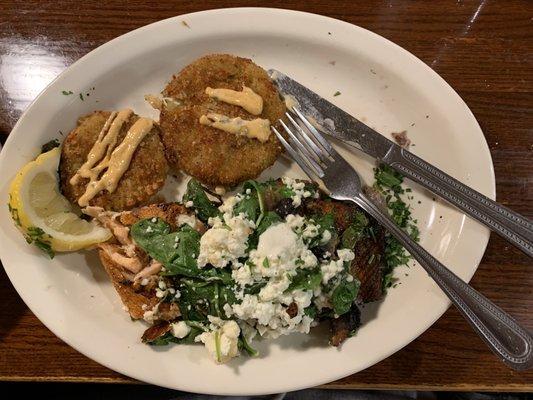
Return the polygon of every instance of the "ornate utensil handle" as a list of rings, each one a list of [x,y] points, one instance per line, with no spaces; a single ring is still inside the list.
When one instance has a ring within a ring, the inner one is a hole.
[[[396,225],[390,217],[364,195],[364,194],[361,193],[350,199],[371,215],[391,233],[412,255],[435,281],[495,354],[499,356],[503,361],[516,370],[523,370],[533,367],[533,338],[531,334],[517,323],[512,317],[470,286],[464,282],[436,259],[417,243],[411,239],[409,235]]]
[[[503,237],[531,257],[533,257],[533,223],[526,218],[503,206],[458,181],[447,174],[404,149],[400,149],[387,156],[384,161],[407,177],[432,191]]]

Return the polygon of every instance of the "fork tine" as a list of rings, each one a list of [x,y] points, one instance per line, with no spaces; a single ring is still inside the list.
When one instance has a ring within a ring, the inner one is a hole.
[[[323,147],[328,153],[333,158],[337,153],[329,143],[300,111],[297,107],[293,107],[293,110],[312,135]]]
[[[295,151],[275,127],[272,126],[271,128],[285,148],[302,169],[308,175],[310,179],[314,179],[317,177],[322,178],[325,174],[319,166],[319,171],[313,170],[304,160],[297,151]]]
[[[320,165],[316,162],[321,160],[317,155],[310,151],[303,145],[301,141],[290,129],[282,120],[278,120],[284,129],[290,137],[296,148],[306,156],[307,156],[309,162],[316,171],[320,171],[321,169]]]
[[[299,137],[302,138],[305,143],[310,150],[310,153],[316,155],[315,160],[320,161],[324,163],[328,162],[327,156],[322,149],[317,146],[317,145],[294,119],[287,111],[286,115],[289,120],[299,134]]]

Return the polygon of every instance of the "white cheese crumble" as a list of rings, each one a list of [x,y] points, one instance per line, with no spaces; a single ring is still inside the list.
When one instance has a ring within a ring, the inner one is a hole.
[[[353,260],[355,256],[352,250],[346,249],[337,249],[338,260],[332,260],[328,262],[321,264],[322,280],[322,284],[328,284],[329,280],[344,270],[344,262],[349,262]]]
[[[196,217],[193,215],[181,214],[177,216],[176,221],[177,226],[179,227],[183,225],[187,224],[194,229],[196,229],[197,221]],[[178,236],[176,236],[176,239],[178,239]]]
[[[231,320],[225,321],[213,316],[208,316],[208,318],[211,323],[210,327],[211,331],[202,333],[195,338],[195,342],[203,342],[210,356],[218,363],[224,363],[239,355],[238,344],[238,338],[240,334],[240,327],[236,322]]]
[[[184,321],[179,321],[179,322],[171,324],[171,332],[173,336],[179,339],[181,339],[185,337],[190,333],[191,329]]]
[[[151,324],[153,324],[157,319],[159,315],[158,312],[159,304],[161,303],[157,303],[153,308],[149,310],[147,305],[143,305],[142,309],[146,312],[143,313],[143,319],[147,322]]]
[[[209,223],[212,227],[204,233],[200,240],[200,251],[197,262],[200,268],[204,267],[208,264],[218,268],[224,267],[230,263],[236,262],[239,258],[245,256],[247,247],[248,237],[255,226],[253,222],[246,219],[243,214],[232,217],[225,213],[224,218],[224,222],[219,218],[210,218]]]
[[[283,177],[282,180],[283,183],[295,193],[291,197],[293,206],[297,207],[301,205],[302,198],[312,197],[312,192],[305,190],[305,183],[301,181],[298,181],[292,178],[287,177]]]
[[[229,305],[223,308],[228,317],[233,315],[239,319],[247,322],[256,328],[260,335],[272,337],[298,332],[308,333],[312,319],[306,316],[304,311],[310,304],[314,293],[310,290],[295,290],[287,292],[292,278],[299,269],[316,267],[318,263],[316,256],[309,250],[300,236],[295,233],[292,227],[297,228],[303,226],[302,217],[296,216],[288,216],[286,222],[277,223],[269,227],[259,238],[257,249],[251,251],[249,255],[249,262],[234,269],[231,275],[239,286],[249,285],[255,282],[266,280],[266,284],[262,287],[257,295],[239,293],[236,298],[243,300],[238,304]],[[287,312],[287,307],[293,303],[297,304],[297,313],[292,318]]]

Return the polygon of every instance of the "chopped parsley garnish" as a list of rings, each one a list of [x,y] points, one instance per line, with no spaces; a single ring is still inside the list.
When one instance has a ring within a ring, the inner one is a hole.
[[[82,93],[79,93],[79,98],[83,101],[84,101],[84,97]]]
[[[399,172],[395,171],[392,167],[382,164],[374,170],[375,180],[374,186],[384,197],[391,216],[397,225],[406,231],[415,241],[419,241],[419,231],[416,225],[417,221],[412,216],[410,206],[402,199],[402,195],[411,191],[402,187],[403,177]],[[401,265],[407,265],[411,257],[399,242],[391,235],[386,236],[385,252],[386,270],[384,275],[383,286],[385,288],[392,286],[394,282],[392,275],[394,268]]]
[[[21,225],[18,209],[11,206],[10,202],[9,204],[8,202],[8,208],[13,220],[14,220],[15,224],[20,227]],[[11,194],[10,196],[10,201],[11,203]]]
[[[73,92],[69,90],[69,91],[64,90],[63,89],[62,94],[66,96],[74,94],[73,93]]]
[[[58,139],[53,139],[49,141],[41,146],[41,154],[44,153],[45,153],[55,148],[60,146],[60,143]]]
[[[334,96],[338,96],[342,94],[341,93],[340,91],[336,91],[334,94]]]
[[[29,227],[27,230],[26,240],[28,244],[33,244],[47,254],[51,259],[54,258],[55,254],[51,247],[49,239],[49,235],[46,234],[41,228],[37,227]]]

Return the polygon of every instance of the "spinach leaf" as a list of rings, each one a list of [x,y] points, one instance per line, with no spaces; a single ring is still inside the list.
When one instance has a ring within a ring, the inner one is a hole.
[[[257,295],[260,291],[266,284],[266,281],[257,281],[259,282],[254,282],[254,283],[250,285],[246,285],[244,289],[244,294]]]
[[[318,315],[318,311],[317,307],[313,304],[311,304],[311,305],[304,309],[304,314],[309,317],[313,319],[313,320],[316,319],[317,315]]]
[[[194,179],[190,179],[187,185],[187,190],[182,199],[183,203],[191,201],[195,210],[196,214],[201,221],[207,222],[210,217],[214,217],[221,216],[221,213],[218,209],[209,199],[200,183]]]
[[[350,282],[343,280],[339,284],[334,290],[331,297],[331,300],[335,314],[342,315],[349,311],[352,305],[356,298],[359,289],[360,283],[356,278]]]
[[[199,253],[200,234],[188,225],[184,225],[176,232],[170,232],[170,226],[165,222],[160,219],[145,219],[137,222],[131,228],[131,234],[136,243],[152,258],[162,263],[166,269],[165,275],[182,275],[191,277],[195,277],[209,273],[198,268],[196,258]]]
[[[244,183],[242,193],[243,198],[236,204],[233,211],[237,215],[243,212],[247,217],[247,218],[255,222],[256,226],[260,224],[266,212],[265,206],[264,193],[266,186],[253,180],[249,180]]]
[[[313,290],[319,287],[322,279],[322,275],[319,267],[314,269],[298,269],[297,274],[293,277],[289,286],[286,291],[289,292],[297,289],[306,290]]]
[[[236,301],[235,295],[232,289],[235,285],[234,282],[223,284],[217,281],[206,281],[186,278],[188,279],[181,279],[178,288],[181,295],[178,301],[179,307],[184,319],[194,321],[207,321],[207,316],[210,315],[226,318],[223,308],[223,304],[234,304]]]
[[[257,350],[256,350],[249,344],[241,330],[241,333],[238,339],[238,346],[239,350],[243,350],[243,349],[247,352],[249,356],[253,357],[257,357],[259,354]]]
[[[366,216],[361,212],[356,212],[355,219],[352,223],[343,233],[341,237],[341,247],[344,248],[352,249],[356,246],[357,241],[363,237],[365,232],[365,228],[368,224],[368,220]]]

